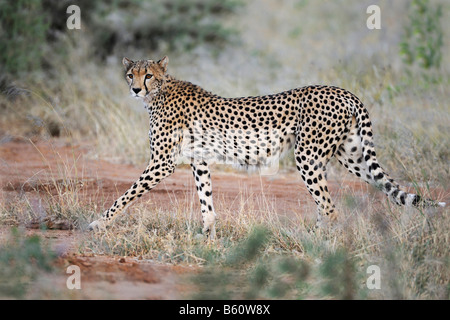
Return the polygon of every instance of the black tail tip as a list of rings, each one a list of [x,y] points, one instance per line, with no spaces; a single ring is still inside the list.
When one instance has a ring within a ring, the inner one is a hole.
[[[441,202],[429,199],[425,199],[418,195],[414,195],[414,197],[411,204],[416,207],[445,207],[446,205],[446,203],[445,202]]]

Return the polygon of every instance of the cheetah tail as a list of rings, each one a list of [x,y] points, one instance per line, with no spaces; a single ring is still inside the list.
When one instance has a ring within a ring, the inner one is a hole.
[[[372,129],[368,112],[365,107],[362,106],[355,111],[355,116],[359,133],[361,140],[363,157],[367,165],[368,170],[371,177],[371,184],[380,189],[395,203],[398,205],[410,206],[419,208],[426,207],[445,207],[447,203],[424,198],[417,194],[410,193],[403,191],[401,186],[396,183],[383,169],[378,163],[374,147]]]

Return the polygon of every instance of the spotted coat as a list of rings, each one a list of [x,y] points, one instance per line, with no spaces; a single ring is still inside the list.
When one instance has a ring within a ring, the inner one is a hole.
[[[269,167],[278,161],[280,157],[293,147],[296,165],[307,188],[317,205],[317,226],[338,216],[329,193],[326,176],[327,163],[333,156],[352,173],[380,189],[396,204],[409,206],[436,205],[445,205],[404,191],[386,173],[378,163],[373,141],[372,127],[367,110],[359,99],[347,90],[330,86],[307,86],[275,94],[255,97],[225,98],[211,93],[192,83],[178,80],[167,74],[168,57],[156,62],[151,60],[132,61],[124,57],[125,75],[132,96],[142,99],[150,117],[150,129],[149,134],[151,155],[149,164],[141,176],[101,217],[89,225],[93,229],[102,229],[121,213],[133,202],[174,172],[181,157],[190,161],[200,201],[203,220],[203,232],[214,238],[215,232],[215,214],[212,197],[212,186],[208,164],[214,162],[231,163],[246,167]]]

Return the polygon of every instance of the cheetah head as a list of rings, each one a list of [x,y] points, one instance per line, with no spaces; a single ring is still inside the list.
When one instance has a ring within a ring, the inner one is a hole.
[[[134,97],[144,99],[150,99],[158,93],[167,75],[168,57],[166,56],[156,62],[152,60],[143,60],[133,61],[125,57],[122,61],[126,71],[125,73],[125,77],[130,89],[130,94]]]

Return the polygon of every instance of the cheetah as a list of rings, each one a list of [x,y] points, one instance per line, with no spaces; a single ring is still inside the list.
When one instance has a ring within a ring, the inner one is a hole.
[[[132,96],[142,100],[149,114],[150,122],[149,138],[151,154],[149,163],[144,172],[133,185],[106,210],[100,218],[89,225],[89,229],[103,230],[132,203],[173,173],[181,156],[189,159],[201,206],[204,234],[214,240],[216,215],[213,204],[210,170],[208,164],[215,162],[235,163],[245,167],[265,167],[294,147],[295,165],[317,206],[317,226],[336,219],[338,215],[328,192],[326,171],[327,163],[334,156],[348,171],[381,190],[396,204],[415,207],[430,206],[445,206],[445,203],[423,198],[419,195],[406,192],[388,175],[378,163],[374,147],[372,127],[368,112],[361,101],[349,91],[333,86],[316,85],[302,87],[275,94],[253,97],[223,98],[187,81],[178,80],[168,74],[168,56],[157,61],[149,60],[133,61],[125,57],[122,62],[125,68],[125,78]]]

